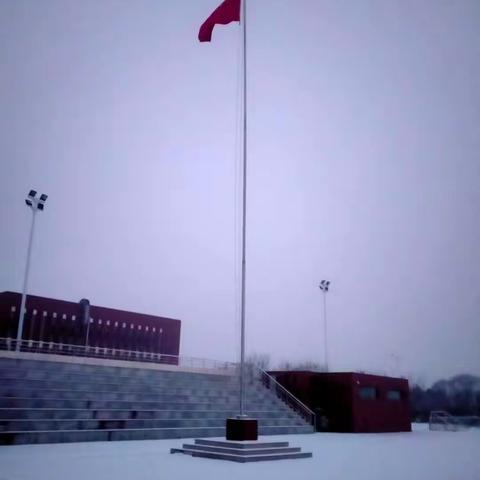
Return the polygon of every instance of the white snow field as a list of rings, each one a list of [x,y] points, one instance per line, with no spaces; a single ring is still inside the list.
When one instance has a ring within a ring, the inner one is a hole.
[[[226,461],[196,458],[181,454],[170,454],[169,449],[190,441],[184,439],[144,441],[106,442],[36,445],[0,446],[0,480],[188,480],[203,479],[250,480],[256,479],[267,480],[423,480],[480,480],[480,429],[456,432],[430,432],[425,426],[415,425],[413,433],[367,434],[344,434],[322,433],[302,435],[262,437],[263,440],[289,440],[292,446],[301,446],[304,451],[312,451],[314,456],[310,459],[287,460],[241,464]]]

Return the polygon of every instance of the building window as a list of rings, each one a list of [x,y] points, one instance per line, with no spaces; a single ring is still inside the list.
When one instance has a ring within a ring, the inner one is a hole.
[[[359,392],[359,394],[360,398],[365,399],[376,399],[377,397],[377,391],[375,387],[360,387]]]
[[[390,400],[401,400],[401,392],[398,390],[388,390],[387,393],[387,399]]]

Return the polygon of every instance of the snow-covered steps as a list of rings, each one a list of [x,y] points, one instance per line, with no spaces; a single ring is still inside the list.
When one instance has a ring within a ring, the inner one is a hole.
[[[131,429],[127,428],[115,429],[105,429],[81,430],[77,429],[65,430],[34,430],[0,431],[0,445],[40,444],[51,443],[65,443],[78,442],[136,440],[150,440],[192,438],[199,436],[206,437],[221,437],[226,435],[226,427],[211,427],[207,426],[195,428],[190,427],[178,428],[143,428]],[[313,432],[309,426],[283,426],[259,426],[259,435],[278,435],[307,434]]]
[[[289,447],[289,442],[261,442],[257,441],[247,442],[239,442],[224,440],[214,440],[196,439],[194,444],[185,444],[180,448],[172,448],[169,453],[182,453],[197,457],[224,460],[242,463],[288,459],[312,458],[312,452],[302,452],[300,447]]]
[[[141,420],[148,419],[165,419],[169,420],[176,419],[220,419],[224,420],[238,414],[237,410],[187,410],[177,409],[165,410],[119,409],[69,409],[47,408],[28,409],[24,408],[0,408],[0,421],[10,419],[49,420],[63,420],[68,419],[81,420],[104,419],[113,420],[118,419],[122,420],[135,419]],[[249,417],[253,418],[286,419],[299,419],[293,412],[284,412],[276,410],[263,410],[261,411],[250,411],[246,412]]]
[[[238,380],[229,375],[194,372],[178,372],[114,366],[74,364],[71,357],[69,363],[0,358],[0,444],[48,443],[212,437],[225,437],[225,420],[238,412]],[[251,379],[246,385],[246,409],[258,422],[260,435],[277,435],[313,433],[313,427],[278,397],[275,392],[267,388],[258,380]]]
[[[201,428],[205,427],[214,428],[223,428],[225,425],[225,418],[212,419],[199,417],[194,419],[190,418],[170,419],[123,419],[107,418],[85,419],[0,419],[0,431],[33,431],[56,430],[103,430],[120,429],[169,428]],[[288,426],[302,426],[299,420],[286,418],[266,418],[262,417],[258,419],[261,426],[265,427]]]

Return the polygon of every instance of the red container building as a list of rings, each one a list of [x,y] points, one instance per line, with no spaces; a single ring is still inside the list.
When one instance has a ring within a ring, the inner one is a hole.
[[[408,379],[396,378],[359,373],[323,373],[304,371],[275,371],[270,373],[277,381],[317,414],[317,430],[324,430],[336,432],[351,432],[362,433],[411,431]]]

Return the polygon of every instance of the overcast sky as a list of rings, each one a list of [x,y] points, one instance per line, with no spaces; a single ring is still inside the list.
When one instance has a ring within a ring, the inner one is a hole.
[[[332,370],[360,370],[410,375],[428,381],[462,372],[480,373],[480,7],[477,0],[249,0],[248,39],[249,154],[247,273],[247,352],[268,353],[274,361],[323,360],[323,309],[318,284],[323,277],[332,281],[328,299],[329,340]],[[30,276],[30,293],[73,301],[86,297],[94,304],[182,319],[181,351],[184,355],[224,359],[237,358],[239,325],[236,297],[238,290],[238,148],[239,26],[216,27],[211,45],[197,43],[197,28],[221,0],[0,0],[0,290],[21,290],[30,218],[22,199],[31,187],[49,195],[47,208],[38,220]]]

